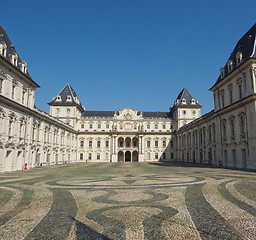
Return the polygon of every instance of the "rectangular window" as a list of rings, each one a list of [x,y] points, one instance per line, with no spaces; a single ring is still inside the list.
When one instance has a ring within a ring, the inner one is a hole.
[[[91,125],[90,123],[89,128],[92,129],[93,127],[92,123]]]
[[[150,141],[147,141],[147,147],[150,147]]]
[[[13,85],[12,88],[12,99],[14,99],[15,93],[15,85]]]
[[[156,123],[155,128],[156,129],[158,129],[158,125]]]
[[[192,111],[192,114],[195,115],[196,113],[196,111]]]
[[[80,153],[80,160],[83,160],[83,153]]]
[[[120,140],[119,147],[123,147],[123,142],[121,141]]]
[[[166,147],[166,141],[163,141],[163,147]]]
[[[92,147],[92,141],[90,139],[89,143],[89,147]]]
[[[137,146],[137,142],[135,140],[133,143],[133,147],[136,147]]]
[[[224,109],[225,103],[224,95],[221,96],[222,102],[222,106]]]
[[[173,129],[173,125],[172,124],[170,128]]]
[[[174,155],[172,151],[171,153],[171,157],[173,160],[174,156]]]
[[[101,124],[98,124],[98,129],[100,129],[101,128]]]
[[[155,147],[158,147],[158,141],[155,141]]]
[[[232,90],[229,91],[230,99],[230,104],[234,103],[233,102],[233,95]]]
[[[158,153],[155,154],[155,159],[158,159]]]
[[[4,80],[0,79],[0,93],[2,93],[2,89],[3,81]]]
[[[241,99],[243,97],[242,90],[242,84],[240,84],[239,87],[239,98]]]
[[[97,147],[100,147],[100,143],[102,142],[98,141],[97,142]]]
[[[88,158],[90,161],[92,159],[92,155],[93,154],[89,153]]]
[[[84,128],[84,124],[81,124],[81,128],[83,129]]]
[[[147,125],[147,129],[150,129],[150,125]]]
[[[100,154],[98,152],[97,156],[97,160],[100,160]]]
[[[163,159],[166,159],[166,153],[163,153]]]
[[[105,146],[108,147],[109,147],[109,141],[106,141],[106,142]]]
[[[25,91],[23,89],[22,96],[22,104],[24,104],[25,100]]]
[[[106,124],[106,128],[109,129],[109,124]]]
[[[80,147],[84,147],[84,141],[80,141]]]
[[[170,146],[173,146],[173,141],[170,141]]]
[[[183,114],[184,115],[186,115],[186,111],[184,109]]]
[[[163,129],[166,129],[166,125],[163,125]]]

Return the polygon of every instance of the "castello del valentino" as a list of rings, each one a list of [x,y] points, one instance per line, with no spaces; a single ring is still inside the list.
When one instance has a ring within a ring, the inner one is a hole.
[[[52,100],[46,99],[50,107],[50,115],[44,112],[34,106],[35,91],[39,86],[30,75],[27,69],[27,63],[22,61],[4,29],[0,26],[0,171],[11,171],[43,166],[76,162],[115,162],[178,161],[209,164],[226,167],[256,169],[256,44],[256,23],[237,43],[225,66],[220,69],[220,74],[218,80],[208,84],[214,96],[214,110],[202,116],[200,112],[201,106],[197,99],[185,87],[178,95],[172,106],[164,112],[151,112],[127,108],[110,111],[90,111],[85,109],[72,86],[72,82],[68,83]]]

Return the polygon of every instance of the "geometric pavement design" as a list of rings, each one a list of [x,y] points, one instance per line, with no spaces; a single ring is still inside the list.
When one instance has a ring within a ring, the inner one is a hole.
[[[256,239],[256,173],[235,170],[177,164],[145,163],[76,163],[15,172],[0,173],[0,239],[150,239]]]

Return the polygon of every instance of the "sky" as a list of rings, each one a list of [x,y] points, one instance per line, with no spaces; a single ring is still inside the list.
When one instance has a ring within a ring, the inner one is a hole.
[[[73,87],[86,110],[117,110],[127,107],[135,108],[141,111],[168,111],[173,104],[180,91],[186,87],[202,106],[202,115],[213,109],[213,97],[209,89],[216,81],[219,75],[219,69],[224,66],[239,39],[256,23],[256,1],[246,0],[221,1],[217,0],[181,0],[177,1],[167,0],[107,0],[59,1],[55,0],[33,1],[15,1],[7,2],[1,8],[1,19],[0,23],[6,30],[20,57],[28,63],[28,69],[32,77],[40,86],[36,91],[35,106],[44,111],[49,112],[48,102],[61,91],[64,86],[68,83]]]

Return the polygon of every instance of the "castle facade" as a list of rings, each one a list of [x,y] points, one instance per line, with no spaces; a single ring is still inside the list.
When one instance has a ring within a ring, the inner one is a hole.
[[[0,26],[0,171],[13,171],[49,165],[61,164],[81,161],[86,162],[133,162],[156,161],[181,161],[199,163],[205,163],[228,167],[256,169],[256,45],[255,41],[256,23],[238,42],[227,63],[221,70],[220,76],[215,84],[211,87],[214,97],[214,110],[202,116],[200,112],[201,106],[186,88],[180,92],[172,107],[165,112],[149,112],[128,108],[111,111],[91,111],[85,109],[75,91],[69,83],[49,102],[50,108],[50,114],[45,113],[34,106],[35,91],[39,86],[32,78],[27,69],[27,63],[21,60],[15,48],[4,29]]]

